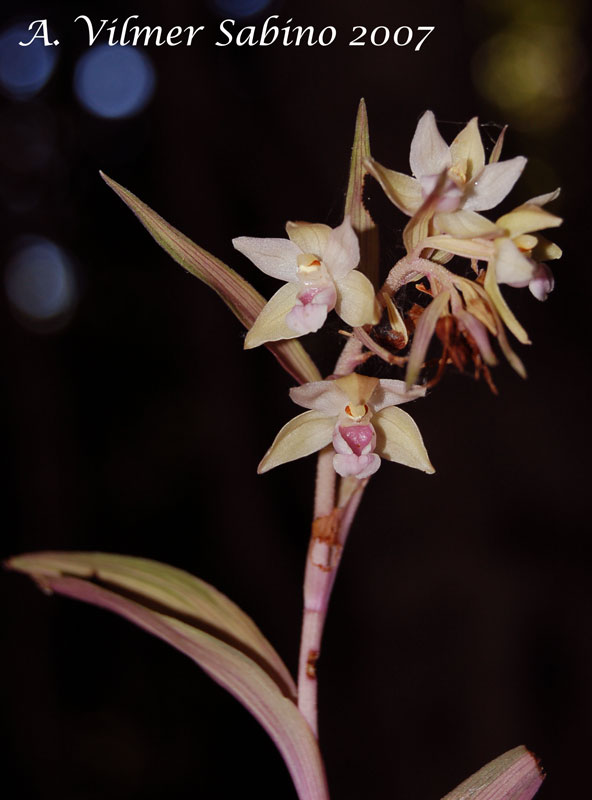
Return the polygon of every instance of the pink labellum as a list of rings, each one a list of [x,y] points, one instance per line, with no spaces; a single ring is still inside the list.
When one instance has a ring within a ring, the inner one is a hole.
[[[554,288],[555,283],[553,274],[550,268],[544,263],[537,263],[534,275],[532,279],[529,283],[529,288],[534,297],[540,301],[545,301]]]
[[[359,456],[370,452],[375,441],[375,434],[372,425],[351,425],[349,426],[339,426],[339,432],[342,437],[355,455]]]

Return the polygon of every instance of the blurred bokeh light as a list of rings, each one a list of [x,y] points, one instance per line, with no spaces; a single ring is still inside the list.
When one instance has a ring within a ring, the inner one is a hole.
[[[8,298],[19,319],[32,328],[43,331],[52,330],[62,327],[69,319],[78,299],[78,284],[72,263],[63,250],[50,240],[40,237],[26,237],[18,243],[16,251],[7,264],[5,274],[5,287]]]
[[[476,85],[489,101],[511,115],[514,125],[523,129],[529,129],[534,123],[539,126],[552,127],[562,122],[571,109],[571,100],[579,85],[583,69],[584,60],[579,43],[571,31],[544,26],[525,28],[516,27],[500,32],[489,39],[478,51],[474,60],[474,72]]]
[[[155,73],[150,59],[138,48],[115,46],[104,44],[91,48],[81,56],[75,70],[74,87],[77,98],[86,110],[100,117],[113,119],[133,116],[143,110],[153,95],[155,84]]]
[[[0,85],[5,93],[14,99],[27,100],[40,91],[49,79],[54,69],[57,58],[57,48],[53,46],[46,47],[41,39],[37,39],[26,47],[19,45],[19,41],[28,42],[33,34],[24,23],[7,28],[0,35]]]
[[[555,129],[573,113],[577,104],[576,100],[587,65],[587,58],[581,39],[581,8],[578,0],[567,0],[560,4],[546,0],[513,3],[506,0],[471,0],[483,26],[483,18],[490,23],[490,34],[474,54],[472,63],[474,83],[483,96],[494,106],[501,110],[512,126],[531,133],[534,129],[540,132]]]

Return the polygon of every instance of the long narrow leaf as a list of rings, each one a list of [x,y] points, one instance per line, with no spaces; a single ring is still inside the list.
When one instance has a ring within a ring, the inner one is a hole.
[[[75,555],[63,569],[58,566],[60,555],[39,553],[12,558],[6,566],[29,574],[45,591],[54,592],[80,600],[116,613],[163,640],[191,658],[218,683],[230,692],[249,710],[271,737],[278,748],[290,772],[300,800],[329,800],[323,765],[315,737],[293,700],[270,673],[248,654],[250,648],[243,648],[214,628],[179,614],[177,609],[170,609],[171,614],[164,612],[158,603],[156,609],[150,600],[130,591],[127,572],[124,577],[122,586],[117,586],[117,569],[110,573],[107,584],[114,588],[106,588],[98,583],[96,573],[83,578],[73,576]],[[187,598],[181,595],[180,606],[185,607]],[[160,585],[157,594],[162,598],[164,588]],[[211,598],[206,598],[205,606],[210,605]],[[79,569],[87,570],[84,562]]]
[[[455,789],[441,800],[531,800],[541,786],[544,775],[536,758],[522,745],[507,752],[490,762],[462,783]]]
[[[38,580],[66,575],[90,579],[118,592],[125,592],[137,601],[163,613],[209,629],[229,641],[234,641],[273,676],[286,694],[296,701],[296,688],[292,677],[278,654],[249,616],[227,597],[209,584],[185,571],[153,560],[98,552],[41,552],[13,558],[8,563],[9,568],[35,576]]]
[[[379,262],[379,245],[378,230],[363,203],[363,194],[365,178],[368,172],[364,164],[364,160],[371,157],[367,113],[364,99],[361,99],[358,108],[350,167],[349,179],[345,205],[345,214],[350,216],[352,225],[360,240],[360,271],[366,275],[376,288],[378,284]]]
[[[167,222],[132,193],[101,172],[101,176],[132,211],[160,246],[185,269],[200,279],[217,293],[246,328],[250,328],[266,303],[265,299],[241,276],[218,259],[197,245]],[[267,345],[284,369],[300,383],[321,380],[320,373],[312,360],[297,340],[268,343]]]

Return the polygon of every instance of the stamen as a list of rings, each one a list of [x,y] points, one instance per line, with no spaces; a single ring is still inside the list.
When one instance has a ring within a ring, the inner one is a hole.
[[[368,407],[365,403],[361,405],[347,405],[345,409],[346,414],[351,418],[355,420],[358,420],[364,417],[368,412]]]
[[[302,254],[297,257],[298,270],[300,274],[312,274],[318,272],[322,266],[321,260],[313,254]]]

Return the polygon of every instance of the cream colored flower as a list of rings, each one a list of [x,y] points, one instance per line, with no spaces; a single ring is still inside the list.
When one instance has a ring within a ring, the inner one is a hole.
[[[471,211],[488,210],[499,204],[514,186],[526,163],[526,159],[522,155],[504,162],[485,163],[485,155],[476,117],[471,120],[448,147],[438,130],[433,112],[427,110],[419,120],[411,145],[410,154],[410,164],[413,177],[388,169],[372,159],[366,161],[367,170],[376,178],[391,201],[408,216],[414,216],[435,188],[441,176],[445,173],[446,179],[440,190],[435,212],[454,212],[461,208]]]
[[[233,240],[234,247],[245,255],[263,272],[286,282],[270,299],[247,334],[244,348],[252,348],[267,342],[293,338],[320,329],[332,308],[348,324],[355,327],[378,322],[374,290],[369,280],[356,269],[360,259],[359,242],[347,216],[341,225],[333,229],[326,225],[301,222],[287,222],[286,229],[289,239],[240,237]]]
[[[507,326],[522,343],[529,343],[528,336],[508,307],[498,287],[501,282],[514,287],[528,287],[537,299],[544,301],[554,286],[553,274],[544,261],[560,258],[562,253],[559,247],[539,234],[540,230],[561,225],[562,219],[544,209],[544,205],[557,197],[560,190],[533,198],[493,222],[474,212],[460,210],[453,214],[438,214],[438,225],[445,233],[429,237],[425,241],[427,247],[433,247],[452,254],[487,262],[488,266],[484,282],[484,286],[494,303],[498,312]]]
[[[333,460],[334,469],[341,476],[352,475],[360,479],[368,477],[380,467],[380,457],[431,473],[434,472],[418,429],[411,417],[395,406],[426,394],[424,387],[414,386],[407,389],[403,381],[372,378],[353,373],[341,378],[310,383],[291,389],[290,394],[293,401],[309,410],[291,420],[281,430],[259,466],[258,472],[263,473],[279,465],[312,454],[333,442],[335,453]]]

